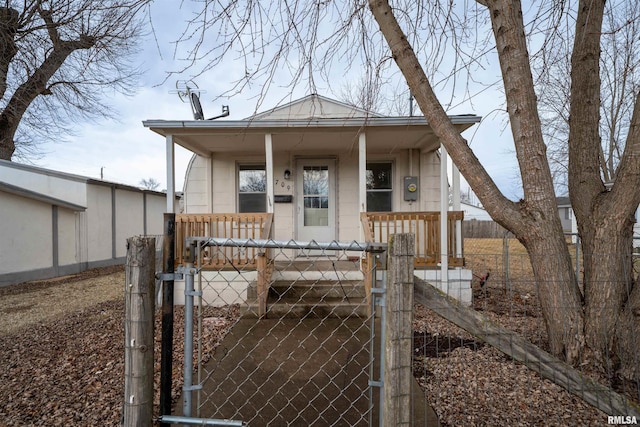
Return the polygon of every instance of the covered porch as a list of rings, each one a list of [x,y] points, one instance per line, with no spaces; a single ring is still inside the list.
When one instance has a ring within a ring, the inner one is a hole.
[[[184,211],[176,216],[176,252],[179,264],[183,262],[184,239],[191,236],[305,242],[386,242],[390,234],[408,232],[416,235],[416,269],[438,271],[438,280],[446,285],[450,270],[464,265],[460,201],[460,175],[424,117],[384,117],[317,95],[312,95],[286,105],[242,120],[191,120],[185,121],[147,120],[143,125],[166,138],[167,194],[175,193],[174,147],[178,144],[193,152],[184,187]],[[267,268],[279,259],[277,255],[225,248],[227,252],[201,258],[200,267],[206,269],[260,268],[260,262]],[[451,121],[461,132],[481,120],[473,115],[450,116]],[[291,253],[287,257],[301,256],[305,253]],[[173,212],[173,205],[167,204],[167,212]]]

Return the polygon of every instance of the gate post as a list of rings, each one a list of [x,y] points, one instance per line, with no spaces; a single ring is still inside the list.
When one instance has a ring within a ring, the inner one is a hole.
[[[396,234],[389,237],[388,262],[388,279],[386,293],[386,321],[384,326],[385,334],[383,426],[399,426],[412,424],[412,401],[411,397],[413,377],[412,369],[413,311],[413,302],[415,239],[414,234]]]
[[[173,363],[173,341],[174,319],[174,280],[163,280],[162,285],[161,353],[160,384],[160,415],[171,415],[171,409],[172,403],[171,390]],[[175,213],[164,213],[164,220],[163,253],[163,265],[162,272],[171,275],[175,272]],[[162,424],[164,427],[168,426],[167,422]]]
[[[192,414],[192,391],[194,390],[193,381],[193,342],[194,296],[200,295],[195,291],[194,282],[194,261],[196,246],[192,241],[188,249],[188,259],[185,266],[185,288],[184,293],[185,297],[184,308],[184,362],[183,385],[183,415],[190,418]]]
[[[152,426],[153,404],[154,333],[155,238],[149,237],[131,237],[127,241],[126,278],[125,283],[125,320],[124,324],[125,340],[125,378],[123,416],[123,425],[127,427],[132,426]]]

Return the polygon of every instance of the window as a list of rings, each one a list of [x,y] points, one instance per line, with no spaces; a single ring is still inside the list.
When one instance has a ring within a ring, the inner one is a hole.
[[[570,207],[566,207],[568,208],[565,208],[565,218],[566,220],[570,220],[571,219],[572,209]]]
[[[392,162],[372,162],[367,164],[366,177],[367,199],[367,211],[372,212],[388,212],[392,211]]]
[[[238,192],[238,213],[261,212],[266,212],[266,174],[264,165],[239,165]]]
[[[329,170],[328,166],[304,166],[303,173],[304,222],[304,226],[328,226],[329,222]]]

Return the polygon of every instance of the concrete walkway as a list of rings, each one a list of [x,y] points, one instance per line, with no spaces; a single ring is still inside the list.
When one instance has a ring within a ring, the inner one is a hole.
[[[379,404],[378,389],[374,386],[371,393],[368,386],[370,359],[370,326],[362,319],[241,319],[227,335],[205,367],[206,378],[201,395],[199,412],[193,407],[192,417],[240,420],[251,426],[378,426]],[[436,415],[427,403],[416,382],[413,385],[414,426],[438,426]],[[375,342],[375,360],[378,360],[379,344]],[[194,407],[197,401],[194,393]],[[375,373],[379,369],[376,362]]]

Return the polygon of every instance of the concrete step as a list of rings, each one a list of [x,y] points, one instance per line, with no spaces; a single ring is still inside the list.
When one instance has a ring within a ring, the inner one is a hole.
[[[362,298],[366,297],[365,289],[362,281],[302,281],[288,282],[280,281],[272,284],[270,288],[269,298],[292,298],[296,299],[321,298]]]
[[[360,270],[334,270],[333,269],[323,270],[287,269],[289,270],[274,270],[272,276],[272,280],[277,281],[289,281],[289,282],[298,280],[315,281],[359,281],[363,280],[364,276]]]
[[[268,301],[266,318],[364,318],[368,317],[368,307],[366,300],[360,299],[359,300],[353,299],[348,300],[341,298],[324,298],[326,299],[313,301],[307,300],[302,301],[289,299],[282,299],[274,302]],[[253,303],[248,303],[241,307],[242,318],[256,318],[258,311],[257,304]]]

